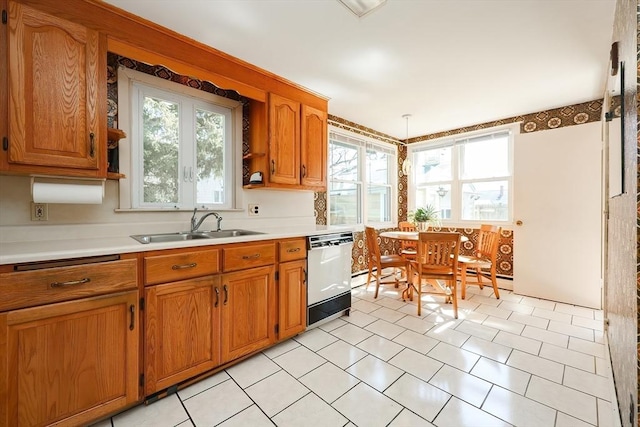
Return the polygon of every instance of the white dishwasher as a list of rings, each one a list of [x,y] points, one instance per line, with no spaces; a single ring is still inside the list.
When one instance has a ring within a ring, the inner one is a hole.
[[[308,239],[307,270],[307,325],[312,326],[322,320],[337,317],[344,311],[348,315],[351,305],[351,283],[352,249],[354,241],[353,234],[351,231],[309,236]]]

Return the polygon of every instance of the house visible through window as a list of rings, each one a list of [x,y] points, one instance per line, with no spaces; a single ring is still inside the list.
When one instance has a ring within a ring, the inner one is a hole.
[[[503,222],[511,220],[512,169],[512,136],[510,131],[499,131],[478,136],[444,141],[440,143],[409,146],[409,154],[413,164],[413,202],[410,209],[431,204],[437,209],[441,220],[454,222],[459,221],[482,222]]]
[[[329,164],[330,171],[329,196],[329,223],[333,225],[352,224],[388,224],[394,222],[395,198],[396,185],[395,172],[397,149],[394,145],[370,140],[364,137],[349,135],[332,131],[329,136],[330,147]]]
[[[145,209],[188,209],[199,208],[222,209],[234,207],[234,136],[235,122],[241,119],[241,106],[238,102],[130,70],[123,71],[129,79],[129,98],[131,102],[131,134],[132,138],[131,163],[131,207]]]

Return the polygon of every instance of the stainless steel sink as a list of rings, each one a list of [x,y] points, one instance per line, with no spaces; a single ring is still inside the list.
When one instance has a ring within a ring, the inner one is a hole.
[[[198,231],[194,232],[162,233],[152,234],[131,235],[132,238],[141,243],[145,244],[163,242],[175,242],[202,239],[209,239],[235,237],[249,235],[265,234],[263,233],[249,230],[237,229],[232,229],[230,230],[213,231],[203,232]]]
[[[218,238],[235,237],[239,236],[254,235],[263,234],[265,233],[255,231],[239,229],[231,229],[229,230],[212,231],[206,232],[202,232],[202,234],[206,235],[211,238]]]
[[[135,235],[129,236],[141,243],[146,244],[150,243],[183,241],[199,239],[206,239],[210,238],[205,234],[196,232],[197,233],[185,232],[180,232],[176,233],[167,233],[151,234]]]

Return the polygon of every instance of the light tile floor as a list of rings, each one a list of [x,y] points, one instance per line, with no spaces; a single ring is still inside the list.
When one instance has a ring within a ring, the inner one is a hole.
[[[490,289],[468,288],[466,301],[460,300],[459,320],[453,319],[451,305],[443,304],[443,297],[423,296],[423,316],[417,317],[416,302],[403,302],[398,291],[389,286],[381,288],[379,299],[373,299],[373,286],[354,288],[351,314],[324,324],[267,350],[230,368],[148,406],[141,405],[97,424],[101,427],[150,426],[349,426],[537,426],[612,426],[614,421],[611,400],[612,380],[605,356],[601,311],[519,296],[505,289],[497,301]]]

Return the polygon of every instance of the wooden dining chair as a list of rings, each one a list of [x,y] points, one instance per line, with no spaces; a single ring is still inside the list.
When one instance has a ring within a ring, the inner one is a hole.
[[[400,255],[407,259],[415,259],[417,252],[417,246],[415,241],[401,240],[400,243]],[[399,230],[405,232],[415,232],[416,228],[414,224],[410,222],[406,221],[401,221],[398,226]]]
[[[397,288],[399,286],[400,280],[394,272],[393,277],[393,282],[382,282],[381,280],[384,268],[388,268],[401,269],[405,274],[408,270],[408,260],[397,254],[385,255],[381,255],[376,231],[373,227],[365,226],[365,233],[368,256],[368,273],[366,289],[374,276],[376,281],[376,286],[374,298],[377,298],[379,290],[380,284],[389,283],[394,283]]]
[[[460,269],[461,287],[462,287],[461,298],[466,299],[466,285],[477,285],[482,289],[484,285],[483,278],[487,278],[492,284],[496,298],[500,299],[496,276],[496,271],[497,253],[499,242],[499,238],[501,231],[501,227],[486,224],[481,226],[477,246],[473,255],[469,256],[459,255],[458,265]],[[476,281],[467,281],[467,269],[471,269],[475,271],[476,275]]]
[[[410,261],[410,270],[407,285],[407,289],[403,294],[403,299],[408,296],[412,300],[414,291],[418,294],[418,316],[421,315],[422,302],[421,297],[422,293],[437,294],[445,295],[445,302],[452,302],[454,315],[458,319],[457,286],[458,260],[460,244],[460,234],[448,232],[420,232],[417,244],[417,254],[416,259]],[[423,282],[425,278],[434,290],[423,292]]]

